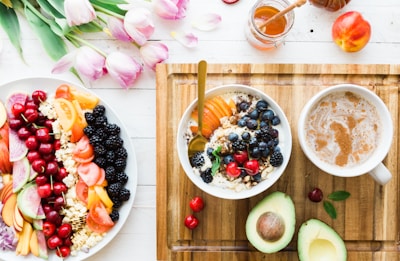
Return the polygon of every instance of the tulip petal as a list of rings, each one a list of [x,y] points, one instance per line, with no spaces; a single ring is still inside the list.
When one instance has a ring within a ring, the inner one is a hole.
[[[82,46],[79,50],[78,54],[76,55],[75,66],[76,70],[82,75],[91,80],[96,80],[100,78],[104,74],[105,58],[97,52],[91,48],[86,46]]]
[[[96,13],[92,5],[89,1],[90,0],[65,0],[64,5],[65,15],[69,26],[73,26],[78,25],[85,24],[90,22],[96,18]]]
[[[143,69],[143,68],[136,60],[129,56],[121,52],[116,51],[116,52],[111,53],[107,56],[106,61],[106,66],[107,70],[111,77],[119,83],[124,89],[128,89],[130,85],[132,85],[140,75]]]
[[[149,38],[150,38],[154,31],[154,24],[149,10],[145,8],[133,8],[128,11],[125,15],[124,22],[124,27],[128,35],[139,45],[144,45]]]
[[[168,58],[168,47],[164,44],[160,42],[148,42],[140,48],[140,53],[143,61],[145,65],[153,70],[155,70],[157,64],[162,62]]]
[[[203,31],[210,31],[214,29],[219,25],[222,20],[221,16],[217,14],[213,13],[209,13],[202,15],[195,18],[192,22],[192,26],[197,29]]]
[[[171,32],[171,36],[175,39],[180,43],[186,47],[191,48],[196,47],[198,44],[198,40],[197,36],[192,33],[184,33],[173,31]]]
[[[153,0],[154,4],[154,10],[157,15],[163,19],[176,20],[184,18],[186,15],[186,10],[189,0]]]
[[[130,42],[133,40],[132,39],[126,31],[124,27],[124,23],[123,20],[116,18],[112,16],[109,16],[107,24],[108,24],[108,28],[112,36],[121,41],[126,42]]]
[[[78,52],[78,50],[75,50],[68,53],[59,59],[56,63],[51,72],[56,74],[64,72],[69,69],[73,67],[75,62],[75,58]]]

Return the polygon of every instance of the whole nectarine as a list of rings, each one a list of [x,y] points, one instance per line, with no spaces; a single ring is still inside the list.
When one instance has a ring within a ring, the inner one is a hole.
[[[369,42],[371,33],[371,27],[368,21],[364,19],[360,13],[355,11],[350,11],[341,15],[337,18],[333,24],[332,31],[332,37],[335,43],[343,50],[347,52],[355,52],[359,51]]]

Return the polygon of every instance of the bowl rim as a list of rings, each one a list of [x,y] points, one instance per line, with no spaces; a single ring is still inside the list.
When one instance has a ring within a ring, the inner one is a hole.
[[[187,142],[184,137],[187,129],[187,123],[190,118],[190,114],[197,104],[197,98],[194,99],[187,107],[181,117],[178,126],[176,146],[181,167],[182,167],[187,177],[200,189],[208,194],[219,198],[235,200],[249,198],[257,195],[263,192],[272,186],[283,175],[291,157],[292,147],[292,135],[290,125],[286,115],[278,103],[263,91],[249,85],[239,84],[227,84],[219,85],[207,90],[205,94],[205,99],[225,93],[228,88],[233,89],[229,92],[237,92],[250,93],[268,101],[272,110],[280,116],[281,123],[279,127],[284,130],[285,135],[280,140],[280,145],[283,140],[283,146],[280,146],[284,156],[284,160],[281,166],[278,167],[273,171],[274,175],[272,175],[267,179],[250,189],[237,192],[230,189],[225,189],[205,183],[198,175],[194,174],[187,155]],[[284,128],[280,126],[286,126]]]
[[[299,143],[303,152],[310,161],[321,170],[335,176],[342,177],[353,177],[362,175],[368,173],[381,163],[390,150],[393,138],[393,123],[390,112],[385,104],[377,94],[363,86],[349,83],[344,83],[342,84],[333,85],[318,92],[307,102],[301,111],[298,122],[297,129]],[[344,91],[351,91],[361,96],[377,108],[381,118],[382,124],[391,128],[381,128],[386,131],[384,136],[388,136],[390,138],[383,139],[374,153],[370,155],[369,159],[361,164],[351,167],[347,167],[333,166],[323,161],[310,149],[306,143],[304,126],[306,120],[309,112],[322,98],[329,94]]]

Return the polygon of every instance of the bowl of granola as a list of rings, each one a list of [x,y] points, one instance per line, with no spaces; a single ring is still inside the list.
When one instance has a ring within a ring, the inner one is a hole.
[[[263,92],[251,86],[235,84],[230,84],[217,87],[207,91],[205,95],[205,102],[202,135],[209,139],[203,151],[196,152],[193,156],[189,157],[188,152],[188,144],[197,132],[198,127],[197,120],[197,99],[191,102],[183,114],[179,123],[177,135],[177,149],[180,162],[188,178],[198,187],[205,192],[216,197],[227,199],[242,199],[254,196],[264,191],[273,185],[282,175],[289,161],[292,148],[292,136],[289,123],[283,110],[273,99]]]

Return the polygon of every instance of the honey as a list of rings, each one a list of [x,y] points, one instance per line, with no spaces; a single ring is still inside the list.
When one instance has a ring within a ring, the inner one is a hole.
[[[286,27],[287,22],[285,16],[281,16],[260,29],[261,32],[267,35],[277,35],[283,33]],[[271,6],[264,6],[257,8],[254,14],[254,18],[256,25],[260,27],[263,23],[272,17],[280,11],[278,9]]]

